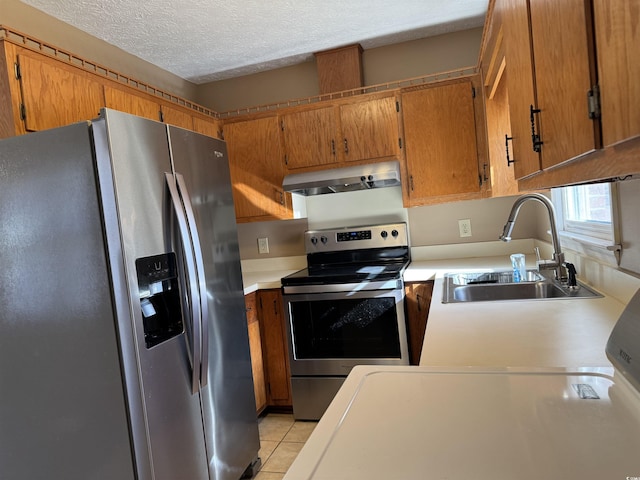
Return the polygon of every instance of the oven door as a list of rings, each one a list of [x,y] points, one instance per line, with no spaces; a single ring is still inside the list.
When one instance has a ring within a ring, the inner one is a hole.
[[[325,293],[285,294],[284,301],[287,317],[287,332],[289,343],[290,367],[292,376],[346,376],[354,366],[362,364],[409,365],[404,306],[404,288],[388,290],[374,290]]]

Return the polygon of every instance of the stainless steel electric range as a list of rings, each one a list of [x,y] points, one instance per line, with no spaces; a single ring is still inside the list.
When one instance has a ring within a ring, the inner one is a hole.
[[[409,365],[404,305],[404,287],[402,275],[410,260],[407,225],[402,223],[371,226],[307,231],[304,236],[308,267],[282,279],[290,360],[293,409],[295,419],[319,419],[351,370],[356,365]]]

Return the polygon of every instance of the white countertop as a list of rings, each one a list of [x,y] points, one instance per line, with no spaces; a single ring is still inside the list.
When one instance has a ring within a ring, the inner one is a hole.
[[[443,273],[454,272],[495,271],[508,270],[510,266],[508,256],[492,257],[412,262],[405,275],[405,281],[435,280],[434,288],[420,362],[421,366],[538,367],[610,366],[605,354],[605,345],[613,326],[626,306],[612,297],[605,295],[601,298],[474,302],[442,304]],[[527,268],[534,268],[535,259],[527,257]]]
[[[293,257],[280,257],[263,259],[247,260],[242,260],[242,270],[244,294],[246,295],[261,289],[281,288],[281,278],[307,267],[306,256],[295,256]]]
[[[356,480],[473,479],[482,480],[511,479],[534,480],[540,478],[551,480],[577,479],[632,478],[640,468],[637,452],[640,447],[640,396],[614,369],[507,369],[359,366],[354,368],[286,474],[283,480]],[[582,399],[575,386],[589,387],[600,399]]]

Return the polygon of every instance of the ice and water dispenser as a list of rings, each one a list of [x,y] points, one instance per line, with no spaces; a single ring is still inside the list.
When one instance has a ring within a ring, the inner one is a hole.
[[[136,267],[146,347],[150,348],[182,333],[184,328],[182,314],[175,253],[164,254],[136,259]]]

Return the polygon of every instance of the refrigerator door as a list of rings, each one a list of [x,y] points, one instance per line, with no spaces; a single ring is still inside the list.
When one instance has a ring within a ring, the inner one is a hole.
[[[134,416],[131,421],[135,426],[143,423],[148,433],[147,445],[153,478],[157,480],[183,478],[192,480],[209,479],[200,400],[200,394],[192,391],[192,341],[189,315],[180,316],[181,310],[190,311],[193,302],[189,285],[179,279],[179,269],[189,252],[172,251],[170,231],[174,221],[165,173],[172,173],[166,125],[112,110],[102,110],[102,119],[95,122],[97,163],[103,191],[111,180],[115,194],[111,209],[105,196],[105,228],[108,233],[118,232],[119,239],[111,238],[109,249],[117,285],[115,303],[119,311],[128,311],[119,318],[119,327],[125,335],[128,329],[132,337],[133,349],[123,348],[123,367],[132,371],[134,364],[139,371],[140,390],[130,389],[130,401],[135,405],[141,389],[142,410],[131,415],[143,415],[143,421]],[[101,130],[107,145],[100,144]],[[136,382],[129,374],[130,386]]]
[[[136,478],[123,385],[112,297],[95,176],[91,133],[87,122],[0,141],[0,348],[0,478],[16,480],[51,479],[82,480],[107,480]]]
[[[226,144],[222,141],[170,126],[168,130],[175,171],[178,182],[182,181],[190,199],[200,244],[206,279],[206,299],[208,303],[208,317],[207,321],[208,339],[203,347],[203,358],[208,366],[203,374],[202,400],[210,475],[214,480],[237,480],[256,459],[259,448],[259,438],[253,386],[235,214],[226,148]]]

